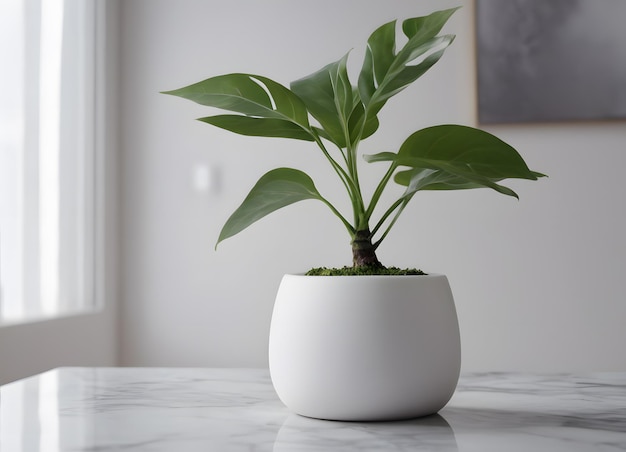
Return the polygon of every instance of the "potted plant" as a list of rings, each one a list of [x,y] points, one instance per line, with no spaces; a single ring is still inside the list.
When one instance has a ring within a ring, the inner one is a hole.
[[[397,51],[396,20],[382,25],[370,35],[356,86],[351,83],[347,68],[348,54],[307,77],[291,82],[290,89],[264,76],[238,73],[221,75],[166,93],[235,113],[205,117],[199,120],[237,134],[309,141],[319,149],[344,187],[353,210],[349,214],[341,211],[323,196],[310,176],[296,168],[277,168],[264,174],[224,225],[217,243],[235,235],[271,212],[299,201],[313,199],[324,203],[349,233],[353,266],[342,269],[314,269],[306,275],[284,275],[274,307],[270,336],[270,370],[275,389],[283,402],[296,412],[311,417],[346,420],[376,420],[406,418],[435,413],[447,403],[457,384],[460,366],[459,329],[452,296],[446,275],[426,275],[419,271],[386,268],[375,253],[415,194],[424,190],[454,190],[486,187],[516,198],[516,193],[499,182],[509,178],[535,180],[544,175],[530,170],[516,149],[485,131],[466,126],[446,124],[425,128],[408,136],[397,152],[384,152],[363,156],[366,162],[387,165],[370,199],[364,198],[359,178],[359,143],[374,134],[379,128],[378,114],[390,98],[398,94],[436,64],[455,36],[438,34],[457,7],[403,20],[401,28],[407,42]],[[383,193],[391,181],[405,188],[400,196],[388,206],[380,206]],[[336,277],[317,275],[342,274]]]

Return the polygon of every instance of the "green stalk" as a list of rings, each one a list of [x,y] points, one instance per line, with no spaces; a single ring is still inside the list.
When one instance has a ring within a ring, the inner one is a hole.
[[[377,249],[385,238],[391,229],[396,223],[396,222],[413,196],[413,194],[407,198],[402,198],[397,201],[394,204],[393,208],[388,211],[391,215],[391,212],[399,207],[400,208],[395,215],[383,233],[377,241],[373,244],[375,249]],[[379,228],[383,224],[381,220],[375,228]],[[400,202],[398,205],[398,201]]]
[[[343,183],[346,189],[350,192],[354,186],[348,174],[332,157],[328,151],[319,137],[317,133],[313,132],[312,135],[316,143],[323,153]]]
[[[355,228],[351,225],[339,211],[327,200],[323,197],[320,197],[320,200],[329,207],[332,212],[340,219],[348,231],[349,235],[354,238],[356,232]]]
[[[381,236],[380,239],[373,243],[374,249],[377,249],[381,243],[386,237],[394,225],[408,203],[411,197],[403,199],[399,206],[400,207],[396,214],[390,223],[387,228]]]
[[[346,146],[346,156],[347,170],[353,185],[353,191],[348,193],[353,207],[355,227],[357,231],[368,228],[367,222],[364,215],[365,209],[365,205],[360,186],[357,163],[356,158],[359,139],[355,140],[354,145],[350,139],[350,132],[347,118],[342,112],[342,108],[337,97],[335,97],[335,105],[343,133]]]
[[[366,211],[366,217],[368,221],[371,217],[379,200],[394,172],[399,166],[393,161],[388,170],[379,183],[370,201],[370,203]]]
[[[314,134],[315,141],[335,170],[347,191],[352,204],[355,218],[355,225],[350,225],[347,221],[328,201],[324,200],[331,209],[342,221],[349,231],[351,237],[354,237],[355,232],[359,223],[359,215],[358,208],[363,209],[363,203],[359,188],[354,181],[351,174],[349,162],[347,162],[348,172],[341,167],[332,157],[317,134]],[[345,152],[349,155],[349,151]]]
[[[359,181],[358,170],[356,159],[356,147],[353,147],[349,141],[349,137],[347,137],[347,148],[346,150],[349,157],[349,167],[348,169],[355,187],[355,193],[351,196],[354,212],[356,229],[361,230],[368,229],[367,218],[365,214],[365,205],[362,194]]]
[[[372,231],[372,236],[377,233],[377,232],[382,226],[390,215],[399,207],[406,201],[407,202],[409,201],[407,200],[403,197],[395,201],[383,215],[376,225]]]

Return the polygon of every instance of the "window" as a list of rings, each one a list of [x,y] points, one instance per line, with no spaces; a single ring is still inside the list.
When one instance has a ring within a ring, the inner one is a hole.
[[[0,73],[0,211],[0,323],[17,322],[95,308],[94,281],[95,148],[94,144],[95,102],[95,13],[94,2],[83,0],[1,0],[0,5],[0,59],[3,63]]]

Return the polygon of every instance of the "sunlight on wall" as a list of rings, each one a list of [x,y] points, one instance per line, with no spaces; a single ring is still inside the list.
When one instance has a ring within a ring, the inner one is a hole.
[[[0,324],[58,315],[73,311],[94,308],[93,206],[94,202],[94,67],[95,20],[93,3],[77,0],[6,0],[0,8],[0,59],[7,63],[0,75],[1,86],[12,87],[0,93],[0,226]]]

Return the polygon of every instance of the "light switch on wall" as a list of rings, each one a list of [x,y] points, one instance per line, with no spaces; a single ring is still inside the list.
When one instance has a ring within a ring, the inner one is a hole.
[[[192,184],[194,189],[201,194],[217,194],[220,188],[219,177],[219,172],[216,166],[208,164],[197,164],[193,166],[192,175]]]

